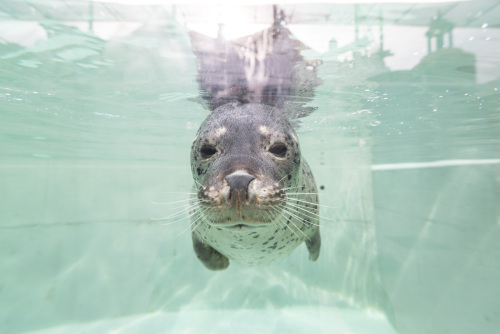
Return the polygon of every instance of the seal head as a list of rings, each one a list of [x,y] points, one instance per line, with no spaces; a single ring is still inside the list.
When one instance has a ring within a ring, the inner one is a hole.
[[[217,108],[202,125],[192,148],[192,171],[196,183],[201,186],[198,191],[201,209],[211,209],[211,214],[206,217],[207,223],[214,226],[229,227],[240,226],[249,227],[266,224],[279,218],[280,210],[285,192],[281,189],[293,186],[300,167],[300,148],[292,128],[286,119],[280,115],[280,111],[268,106],[257,104],[249,104],[239,105],[233,103]]]

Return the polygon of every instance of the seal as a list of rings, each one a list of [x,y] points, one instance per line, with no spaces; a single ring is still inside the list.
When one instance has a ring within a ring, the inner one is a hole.
[[[197,194],[191,203],[191,226],[193,245],[197,257],[210,270],[221,270],[227,268],[230,260],[247,265],[265,265],[279,261],[287,256],[304,241],[309,252],[309,259],[315,261],[319,256],[321,241],[319,227],[318,200],[316,184],[308,164],[302,156],[295,131],[282,110],[262,104],[231,102],[216,108],[202,124],[192,145],[191,152],[191,166]]]
[[[197,32],[190,32],[191,44],[196,58],[200,96],[196,100],[211,112],[199,129],[191,149],[191,164],[196,196],[190,202],[191,231],[194,249],[197,256],[206,267],[213,270],[227,269],[230,260],[247,265],[264,265],[279,261],[287,256],[302,243],[306,244],[310,259],[314,261],[319,257],[321,241],[319,229],[318,200],[316,185],[310,169],[302,155],[294,128],[300,125],[299,119],[310,114],[315,108],[307,105],[314,95],[314,87],[322,83],[315,73],[320,61],[305,61],[300,52],[307,47],[298,41],[285,26],[287,16],[277,6],[273,6],[274,22],[270,27],[254,34],[231,40],[224,38],[224,27],[220,24],[217,38],[211,38]]]

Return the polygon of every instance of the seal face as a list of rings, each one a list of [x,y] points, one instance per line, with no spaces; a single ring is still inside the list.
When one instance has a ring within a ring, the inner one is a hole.
[[[297,137],[286,116],[278,109],[262,104],[250,104],[228,103],[214,110],[201,126],[193,143],[191,151],[191,165],[197,196],[192,202],[192,230],[193,246],[198,257],[207,268],[214,270],[225,269],[229,264],[229,259],[248,265],[269,264],[283,259],[304,241],[309,251],[309,258],[314,261],[319,257],[320,243],[317,190],[313,176],[306,162],[302,157]]]

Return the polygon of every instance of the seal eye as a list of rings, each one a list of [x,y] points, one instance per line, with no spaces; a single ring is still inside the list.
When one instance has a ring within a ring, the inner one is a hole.
[[[206,145],[201,148],[200,152],[203,159],[207,159],[210,158],[217,153],[217,152],[216,148],[211,146]]]
[[[285,144],[281,143],[277,143],[270,147],[268,151],[274,155],[281,158],[285,157],[287,152],[287,148]]]

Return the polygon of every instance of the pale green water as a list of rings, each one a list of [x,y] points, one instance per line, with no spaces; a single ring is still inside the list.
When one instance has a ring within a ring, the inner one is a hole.
[[[451,333],[495,333],[500,327],[500,222],[499,218],[500,150],[500,3],[496,1],[431,4],[285,6],[294,15],[289,29],[316,50],[304,50],[304,58],[324,60],[317,73],[323,81],[311,105],[319,108],[303,120],[298,131],[303,151],[322,189],[319,200],[328,207],[320,213],[336,222],[322,220],[323,246],[318,263],[308,262],[306,248],[300,247],[282,263],[267,267],[246,267],[232,263],[226,272],[208,272],[193,254],[187,221],[165,226],[153,219],[171,214],[173,205],[152,204],[186,199],[187,195],[165,193],[190,190],[189,150],[196,131],[208,112],[190,98],[198,97],[195,60],[187,33],[194,23],[204,22],[212,11],[224,11],[221,7],[206,7],[200,15],[194,12],[197,7],[142,5],[93,4],[91,17],[87,1],[0,1],[0,244],[0,333],[307,333],[398,333],[402,334]],[[446,35],[443,49],[428,51],[425,34],[435,14],[453,24],[451,48]],[[380,16],[383,20],[383,48],[391,53],[380,59]],[[266,21],[268,8],[262,7],[251,20]]]

